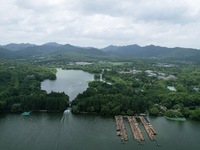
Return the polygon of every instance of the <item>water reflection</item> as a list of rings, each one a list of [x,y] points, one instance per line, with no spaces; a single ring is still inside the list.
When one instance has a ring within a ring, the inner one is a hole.
[[[57,73],[56,75],[57,79],[53,81],[49,80],[46,80],[41,83],[41,88],[42,90],[46,90],[49,94],[51,91],[60,92],[64,92],[69,95],[71,101],[80,93],[81,93],[87,89],[88,85],[88,81],[94,80],[94,75],[80,70],[67,70],[57,69]]]

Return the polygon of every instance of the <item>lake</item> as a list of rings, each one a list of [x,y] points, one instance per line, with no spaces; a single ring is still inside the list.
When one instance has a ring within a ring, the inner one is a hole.
[[[96,115],[74,115],[70,112],[66,114],[52,113],[34,113],[29,116],[22,116],[18,114],[0,114],[0,149],[3,150],[73,150],[128,150],[132,149],[137,150],[190,150],[188,149],[195,150],[200,147],[199,138],[200,140],[200,123],[192,121],[180,122],[176,122],[167,120],[163,117],[149,117],[153,126],[156,130],[158,134],[156,137],[157,141],[162,145],[159,147],[156,146],[155,142],[149,140],[149,139],[141,124],[140,125],[141,128],[146,140],[143,145],[139,145],[135,140],[134,142],[127,119],[125,121],[125,125],[128,131],[129,141],[125,144],[121,143],[120,137],[116,136],[115,125],[115,119],[112,117],[104,117]]]
[[[115,125],[115,121],[114,117],[105,117],[97,115],[88,115],[84,114],[80,115],[75,115],[70,112],[62,113],[33,113],[29,116],[22,116],[19,114],[0,114],[0,150],[132,150],[130,149],[139,150],[189,150],[187,149],[195,150],[200,148],[200,122],[191,121],[181,122],[172,121],[168,120],[163,117],[156,117],[148,116],[153,126],[158,134],[156,138],[158,142],[162,146],[158,147],[154,141],[150,141],[140,122],[138,121],[143,134],[145,138],[145,142],[141,145],[133,139],[127,119],[125,119],[125,125],[127,129],[129,140],[125,145],[121,143],[120,137],[116,136]],[[87,89],[87,81],[93,79],[93,75],[82,71],[72,70],[64,70],[58,69],[57,76],[57,80],[53,81],[46,80],[42,84],[42,88],[48,91],[58,91],[60,92],[65,91],[70,96],[71,100],[79,93]]]
[[[83,71],[81,70],[67,70],[57,69],[57,71],[56,75],[57,79],[55,80],[46,80],[41,83],[41,88],[42,90],[46,90],[49,94],[51,91],[60,92],[64,92],[68,95],[69,95],[71,101],[80,93],[81,93],[86,90],[88,86],[88,82],[94,80],[94,75]]]

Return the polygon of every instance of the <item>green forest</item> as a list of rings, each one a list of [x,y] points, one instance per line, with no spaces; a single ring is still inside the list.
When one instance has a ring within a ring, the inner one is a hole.
[[[88,66],[74,66],[74,69],[78,67],[84,70],[96,73],[95,76],[96,81],[89,83],[89,88],[81,94],[79,94],[72,104],[72,109],[74,113],[79,113],[83,112],[92,113],[99,113],[105,115],[114,115],[119,114],[126,115],[124,114],[130,115],[148,112],[153,115],[164,115],[168,117],[185,117],[197,120],[200,120],[200,95],[199,91],[200,85],[199,80],[200,82],[200,71],[199,67],[195,65],[179,64],[178,63],[174,65],[158,64],[152,61],[147,62],[143,61],[139,61],[135,62],[107,63],[102,62]],[[102,73],[103,81],[98,80],[100,72]],[[167,88],[168,86],[176,88],[174,92]],[[105,68],[102,72],[99,71]]]
[[[149,59],[142,59],[136,58],[131,61],[120,62],[116,61],[98,61],[86,63],[67,62],[63,63],[56,60],[50,63],[46,63],[34,62],[26,60],[7,60],[1,59],[0,64],[0,112],[7,112],[39,111],[44,110],[48,112],[63,112],[68,106],[69,96],[64,93],[58,93],[54,92],[48,93],[40,88],[41,82],[46,79],[55,80],[56,78],[56,68],[83,70],[94,74],[95,81],[89,83],[87,90],[77,96],[71,105],[73,113],[91,113],[105,115],[115,115],[119,114],[126,115],[133,115],[143,113],[148,113],[152,115],[163,115],[169,117],[184,117],[196,120],[200,120],[200,82],[200,70],[198,64],[191,64],[180,62],[168,62]]]
[[[8,61],[2,60],[0,63],[0,111],[18,112],[27,111],[37,111],[41,110],[52,111],[61,111],[65,110],[68,105],[69,96],[64,93],[60,93],[52,92],[48,94],[46,91],[41,90],[40,86],[40,82],[46,79],[52,80],[56,79],[55,72],[56,74],[56,69],[52,69],[45,67],[35,66],[27,63],[23,63],[14,61]]]

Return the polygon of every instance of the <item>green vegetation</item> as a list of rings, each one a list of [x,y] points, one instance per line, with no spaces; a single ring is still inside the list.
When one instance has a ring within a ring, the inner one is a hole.
[[[87,66],[74,66],[86,70],[90,67],[90,72],[93,72],[93,68],[102,72],[103,82],[97,81],[91,82],[88,89],[81,94],[79,94],[72,104],[72,111],[75,113],[87,112],[91,113],[110,114],[129,114],[143,113],[147,111],[153,115],[164,115],[168,117],[189,117],[193,119],[198,120],[199,114],[198,108],[200,105],[200,99],[199,95],[200,83],[196,82],[200,80],[200,70],[198,66],[192,65],[186,65],[178,63],[169,66],[161,64],[155,63],[151,60],[149,61],[142,61],[118,63],[113,64],[108,62],[104,64],[101,62],[97,63]],[[166,86],[171,86],[175,87],[176,91],[170,91]]]
[[[98,81],[94,81],[94,82],[89,83],[89,87],[83,94],[79,94],[72,104],[73,108],[72,111],[75,113],[83,112],[98,113],[109,115],[114,114],[128,114],[130,115],[135,113],[144,112],[146,109],[146,105],[143,100],[140,100],[139,97],[134,97],[129,93],[126,92],[127,89],[124,89],[124,87],[118,87],[118,85],[109,85],[109,84]],[[135,100],[133,102],[132,98],[133,99]]]
[[[52,79],[50,80],[57,79],[55,75],[56,71],[55,69],[49,69],[45,67],[41,67],[35,66],[28,64],[23,64],[16,62],[4,61],[0,61],[0,111],[9,111],[13,112],[30,111],[30,110],[35,111],[43,110],[52,111],[62,111],[66,108],[68,104],[67,103],[69,99],[69,97],[63,93],[57,93],[53,92],[49,94],[48,94],[40,89],[40,82],[44,80],[45,79]]]
[[[200,108],[199,108],[195,110],[191,110],[190,113],[190,118],[196,120],[200,121]]]
[[[164,115],[168,117],[185,117],[197,120],[200,120],[199,110],[200,104],[200,82],[200,70],[199,66],[186,62],[181,62],[173,61],[168,62],[163,60],[149,59],[132,59],[129,57],[120,57],[120,62],[118,58],[111,57],[108,61],[95,61],[81,62],[72,61],[66,57],[57,56],[59,59],[45,58],[37,58],[29,60],[19,60],[14,62],[1,60],[0,71],[0,111],[4,111],[8,110],[13,112],[35,110],[40,110],[44,109],[50,111],[65,110],[69,97],[63,93],[55,93],[55,92],[48,94],[40,89],[40,82],[46,79],[56,79],[55,74],[56,70],[51,68],[77,69],[89,72],[95,74],[95,82],[89,82],[89,88],[83,93],[78,95],[76,99],[72,103],[72,111],[75,113],[81,113],[85,112],[90,113],[99,113],[104,115],[125,114],[129,115],[148,112],[153,115]],[[175,91],[170,91],[167,87],[174,87]],[[82,59],[76,59],[80,61],[87,60],[87,56]],[[117,61],[110,61],[113,59]],[[100,80],[102,76],[103,81]]]

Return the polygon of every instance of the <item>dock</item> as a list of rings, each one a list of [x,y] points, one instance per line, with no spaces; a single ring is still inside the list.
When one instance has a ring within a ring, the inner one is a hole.
[[[116,131],[120,131],[120,123],[119,116],[115,116],[116,124]]]
[[[142,133],[136,120],[134,116],[127,116],[127,118],[129,122],[130,127],[133,135],[134,139],[140,143],[140,142],[145,140],[145,139]]]
[[[122,137],[121,138],[122,143],[126,143],[124,142],[128,140],[128,137],[124,122],[124,118],[127,118],[129,123],[134,140],[135,140],[141,144],[142,144],[143,141],[145,141],[145,139],[137,121],[136,118],[140,120],[148,136],[151,141],[155,141],[156,145],[159,146],[161,146],[160,145],[157,140],[156,141],[155,135],[157,135],[157,133],[156,131],[151,124],[149,120],[146,116],[143,115],[129,116],[116,115],[115,117],[116,123],[116,127],[117,135]]]
[[[128,140],[128,137],[126,129],[124,123],[123,117],[121,116],[115,116],[116,124],[116,128],[117,134],[118,136],[122,136],[121,140],[123,143]]]
[[[143,125],[150,139],[150,140],[154,141],[152,140],[156,140],[155,139],[154,135],[158,134],[155,132],[157,131],[155,131],[149,121],[148,123],[145,118],[143,116],[139,116],[139,118]]]

